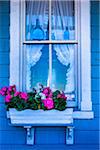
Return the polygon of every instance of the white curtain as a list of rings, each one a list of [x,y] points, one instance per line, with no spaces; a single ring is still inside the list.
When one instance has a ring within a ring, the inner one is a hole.
[[[55,40],[73,40],[74,38],[74,24],[73,3],[72,1],[54,0],[56,1],[52,1],[53,14],[52,15],[52,38]],[[60,62],[67,67],[70,63],[70,68],[68,69],[66,69],[66,81],[65,92],[71,93],[70,92],[74,91],[74,46],[72,45],[58,44],[54,44],[54,49],[56,52],[57,57]]]
[[[47,34],[48,20],[48,15],[46,11],[47,11],[48,6],[46,0],[45,2],[40,0],[36,1],[38,0],[32,1],[33,0],[28,0],[26,6],[26,39],[29,40],[43,40],[47,38]],[[34,45],[27,45],[26,48],[26,56],[27,54],[26,62],[27,60],[26,65],[27,63],[26,70],[27,74],[26,75],[26,89],[29,90],[31,89],[31,67],[33,67],[39,60],[42,54],[41,49],[42,51],[43,45],[43,44],[36,45],[36,44]]]
[[[26,47],[26,56],[27,54],[26,62],[27,66],[26,67],[26,73],[27,71],[26,76],[26,87],[27,91],[30,91],[31,87],[31,67],[33,67],[39,60],[42,54],[41,49],[42,49],[42,45],[29,45],[27,46]]]
[[[58,40],[67,40],[71,39],[70,40],[74,39],[74,5],[73,1],[63,0],[53,0],[52,3],[52,9],[53,7],[52,12],[52,35],[53,39]]]
[[[26,31],[27,29],[26,36],[27,40],[43,40],[47,38],[46,36],[47,32],[46,33],[48,26],[48,2],[46,1],[41,0],[37,0],[31,1],[33,0],[29,0],[27,1],[26,10],[26,29],[27,27]],[[43,34],[45,35],[42,35]]]

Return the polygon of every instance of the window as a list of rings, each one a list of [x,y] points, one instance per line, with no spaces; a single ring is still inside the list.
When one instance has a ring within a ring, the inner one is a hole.
[[[77,61],[77,58],[75,58],[77,54],[77,49],[76,47],[77,43],[76,36],[76,32],[77,24],[76,26],[77,18],[76,16],[75,18],[75,6],[74,1],[60,1],[62,0],[57,1],[53,0],[54,1],[45,1],[37,0],[39,1],[33,0],[35,1],[26,1],[25,6],[25,38],[24,45],[25,43],[26,63],[25,67],[26,79],[26,90],[30,90],[32,87],[37,85],[37,83],[41,83],[46,86],[50,86],[53,90],[57,89],[62,90],[67,94],[68,98],[68,100],[74,100],[75,102],[76,92],[76,87],[77,82],[75,70]]]
[[[10,84],[16,84],[20,90],[28,90],[38,82],[51,86],[52,89],[59,89],[63,90],[68,95],[69,99],[68,103],[69,107],[78,106],[78,110],[91,111],[92,109],[91,97],[90,66],[90,6],[90,2],[88,1],[81,2],[81,1],[52,0],[44,1],[38,0],[30,1],[20,1],[20,0],[16,2],[11,0],[11,26],[10,30],[11,36],[11,50],[10,57],[11,61],[10,66]]]

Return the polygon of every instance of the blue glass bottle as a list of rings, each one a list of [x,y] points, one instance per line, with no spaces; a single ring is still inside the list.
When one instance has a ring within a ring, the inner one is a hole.
[[[36,20],[36,24],[35,28],[32,29],[32,33],[31,38],[33,40],[43,40],[44,38],[44,32],[40,25],[40,22],[38,18]]]

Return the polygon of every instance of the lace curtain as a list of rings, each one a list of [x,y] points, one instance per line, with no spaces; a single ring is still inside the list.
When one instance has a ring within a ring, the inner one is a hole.
[[[74,6],[73,1],[61,1],[54,0],[56,1],[52,1],[52,6],[53,10],[52,17],[52,36],[53,40],[73,40],[74,38]],[[56,52],[57,57],[60,62],[64,65],[66,66],[66,82],[65,91],[66,93],[70,93],[70,92],[74,91],[74,46],[72,45],[58,44],[54,44],[54,49]],[[67,67],[69,64],[69,68]]]
[[[29,40],[43,40],[47,38],[48,19],[48,14],[46,12],[47,7],[48,9],[48,4],[45,0],[45,2],[40,0],[36,1],[38,0],[32,1],[33,0],[28,0],[26,4],[26,39]],[[27,67],[26,68],[26,89],[29,90],[30,90],[31,86],[31,69],[39,60],[42,54],[41,49],[42,51],[43,45],[38,45],[34,44],[36,45],[27,45],[26,50],[27,57],[26,60]]]
[[[48,4],[49,5],[48,1],[37,0],[33,1],[29,0],[27,1],[26,10],[26,39],[29,40],[46,40],[48,39],[48,35],[49,29],[48,24],[49,22],[48,17],[49,11],[48,13],[49,8]],[[51,25],[52,31],[51,36],[52,40],[73,40],[74,38],[74,6],[73,1],[53,0],[52,3],[52,12]],[[57,58],[62,65],[66,66],[66,79],[65,92],[70,92],[74,90],[74,49],[73,45],[59,44],[54,44],[53,47],[54,51],[55,50]],[[41,51],[43,47],[43,45],[29,45],[31,46],[27,46],[27,89],[29,89],[31,85],[31,79],[30,81],[31,75],[31,67],[35,65],[42,55],[42,53]],[[54,68],[53,70],[53,74],[55,77],[56,72],[56,68]],[[70,66],[69,68],[67,67]]]

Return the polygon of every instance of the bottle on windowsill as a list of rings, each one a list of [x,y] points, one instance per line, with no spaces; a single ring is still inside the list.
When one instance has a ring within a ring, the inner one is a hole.
[[[43,40],[44,38],[44,32],[40,25],[40,22],[38,18],[36,20],[36,24],[34,29],[33,27],[32,34],[32,40]]]

